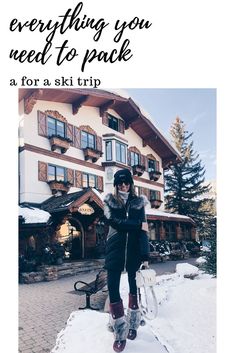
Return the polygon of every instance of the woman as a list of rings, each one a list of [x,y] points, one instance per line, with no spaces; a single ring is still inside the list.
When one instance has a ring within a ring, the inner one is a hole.
[[[115,193],[107,195],[104,200],[104,214],[109,227],[106,246],[106,250],[105,267],[108,273],[108,285],[110,304],[110,324],[115,336],[115,341],[112,348],[117,352],[121,352],[125,347],[127,338],[132,340],[136,338],[138,328],[140,324],[141,318],[137,300],[136,273],[143,261],[147,265],[149,254],[149,246],[147,233],[148,229],[148,225],[146,221],[144,208],[148,201],[145,196],[138,197],[135,193],[132,175],[128,169],[123,169],[115,173],[114,180]],[[129,302],[128,306],[127,317],[125,317],[123,305],[119,290],[121,274],[124,269],[128,272],[129,292]]]

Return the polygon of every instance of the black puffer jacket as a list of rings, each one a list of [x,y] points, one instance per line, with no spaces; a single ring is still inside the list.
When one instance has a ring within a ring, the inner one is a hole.
[[[145,206],[148,202],[145,196],[129,196],[126,205],[120,204],[116,198],[110,193],[104,198],[104,214],[106,221],[111,228],[111,234],[107,239],[106,247],[105,268],[109,270],[124,270],[124,268],[128,271],[137,271],[142,261],[147,261],[149,256],[149,247],[148,236],[146,232],[142,230],[142,222],[146,221],[145,214]]]

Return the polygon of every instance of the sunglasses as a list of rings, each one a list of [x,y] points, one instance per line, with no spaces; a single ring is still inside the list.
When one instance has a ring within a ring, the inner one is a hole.
[[[124,182],[120,182],[116,185],[121,186],[124,184],[127,186],[128,185],[130,185],[130,183],[126,181],[122,181]]]

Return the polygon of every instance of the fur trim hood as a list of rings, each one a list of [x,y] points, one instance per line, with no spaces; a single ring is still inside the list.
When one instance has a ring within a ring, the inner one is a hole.
[[[140,208],[145,207],[150,204],[146,196],[144,195],[140,195],[142,196],[135,196],[130,202],[130,207],[134,209],[142,209]],[[110,193],[106,195],[104,199],[104,203],[105,203],[110,207],[114,209],[119,209],[123,207],[114,196],[112,193]]]

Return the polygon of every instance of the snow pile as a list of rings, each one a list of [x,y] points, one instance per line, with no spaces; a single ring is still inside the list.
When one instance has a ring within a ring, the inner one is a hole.
[[[204,256],[200,256],[202,257],[197,258],[195,262],[196,262],[197,265],[201,265],[205,263],[206,261],[207,263],[207,261]]]
[[[31,207],[30,208],[24,207],[20,207],[19,205],[18,212],[19,216],[23,217],[25,221],[25,223],[46,223],[49,219],[51,215],[47,212],[40,209]]]
[[[158,300],[158,317],[152,321],[148,321],[146,326],[139,328],[137,337],[135,341],[128,341],[125,350],[126,353],[132,352],[139,353],[146,351],[149,353],[155,352],[162,353],[180,353],[215,353],[216,311],[215,293],[216,291],[216,279],[199,271],[197,278],[193,281],[183,277],[189,273],[195,273],[196,270],[185,264],[181,264],[184,266],[178,266],[176,273],[169,275],[157,276],[157,283],[155,290]],[[108,314],[89,310],[74,311],[70,316],[66,328],[59,333],[56,344],[51,353],[80,353],[84,352],[89,353],[109,353],[113,352],[112,348],[113,340],[113,334],[107,331],[106,327],[108,320]],[[128,285],[127,280],[127,276],[123,275],[121,281],[121,295],[126,309],[127,307]]]
[[[191,276],[198,275],[199,271],[200,270],[196,267],[190,264],[186,263],[181,263],[176,265],[176,271],[179,275],[184,276]]]

